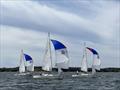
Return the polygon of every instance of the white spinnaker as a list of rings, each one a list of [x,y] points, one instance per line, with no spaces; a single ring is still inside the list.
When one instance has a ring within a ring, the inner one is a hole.
[[[60,49],[55,51],[56,55],[56,64],[58,68],[68,69],[69,67],[69,62],[68,53],[66,48],[62,49]]]
[[[25,72],[25,67],[24,62],[23,51],[21,51],[20,62],[19,71],[20,73]]]
[[[95,67],[96,66],[92,65],[92,74],[95,74],[96,72]]]
[[[101,61],[99,57],[98,59],[98,55],[94,55],[94,58],[93,65],[95,69],[100,70]]]
[[[29,71],[34,71],[34,65],[33,60],[29,60],[31,61],[26,61],[26,70]]]
[[[87,58],[84,54],[83,59],[81,65],[81,71],[87,72],[88,71],[87,66]]]
[[[31,66],[27,66],[27,69],[26,67],[27,71],[34,71],[34,64],[29,65]]]
[[[51,56],[50,51],[49,40],[48,40],[46,49],[45,54],[43,61],[43,64],[42,69],[46,71],[51,71],[52,69],[51,65],[52,67],[51,62]]]
[[[19,68],[19,71],[20,73],[25,72],[25,66],[21,64]]]

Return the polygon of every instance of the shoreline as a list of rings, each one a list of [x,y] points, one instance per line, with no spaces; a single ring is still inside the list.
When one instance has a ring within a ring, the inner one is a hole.
[[[120,68],[116,68],[110,67],[108,68],[101,68],[101,70],[99,71],[96,72],[120,72]],[[0,68],[0,72],[17,72],[19,69],[19,67],[9,68],[3,67],[5,68]],[[69,69],[63,69],[64,72],[74,72],[79,71],[80,73],[80,70],[81,72],[80,67],[69,67]],[[43,71],[42,68],[42,67],[35,66],[35,72],[39,71]],[[53,68],[53,71],[57,71],[57,68]],[[88,67],[88,71],[91,71],[93,69],[89,68]]]

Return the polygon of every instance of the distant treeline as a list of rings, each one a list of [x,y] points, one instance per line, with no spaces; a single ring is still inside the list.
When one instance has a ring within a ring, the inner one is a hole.
[[[120,72],[120,68],[103,68],[99,71],[97,72]],[[16,68],[0,68],[0,72],[17,72],[19,69],[19,67],[14,67]],[[81,67],[69,67],[69,69],[63,69],[64,72],[72,72],[81,71],[80,68]],[[37,67],[36,65],[35,70],[36,71],[43,71],[42,68],[43,67]],[[57,71],[57,69],[55,68],[53,68],[53,71]],[[89,68],[88,71],[91,71],[93,69]]]

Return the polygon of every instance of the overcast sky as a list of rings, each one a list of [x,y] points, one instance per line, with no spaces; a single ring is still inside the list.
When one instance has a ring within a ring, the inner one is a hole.
[[[32,1],[26,0],[0,0],[0,67],[15,67],[19,65],[20,55],[20,50],[23,49],[24,53],[31,55],[34,60],[35,64],[35,65],[40,66],[42,65],[43,58],[45,50],[47,39],[47,33],[50,32],[51,34],[51,38],[54,39],[61,41],[68,49],[70,60],[70,66],[75,66],[80,67],[83,53],[83,42],[86,42],[88,47],[91,47],[95,49],[99,52],[102,63],[101,66],[104,67],[120,67],[120,38],[119,40],[120,34],[120,1],[118,0],[30,0]],[[92,54],[88,51],[87,50],[88,56],[88,61],[89,67],[91,66],[92,62]],[[54,48],[52,47],[53,62],[55,62]]]

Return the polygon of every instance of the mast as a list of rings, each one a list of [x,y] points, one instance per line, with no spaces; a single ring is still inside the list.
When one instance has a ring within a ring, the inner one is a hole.
[[[86,42],[84,42],[85,51],[85,55],[87,64],[87,73],[88,71],[88,66],[87,55],[86,46]]]
[[[25,63],[24,61],[24,66],[20,66],[23,65],[23,50],[21,50],[20,61],[19,70],[20,74],[21,72],[25,72]]]
[[[85,57],[87,57],[86,46],[86,42],[84,42],[84,53]]]
[[[50,37],[50,31],[48,34],[48,41],[50,53],[50,57],[51,65],[51,71],[52,69],[52,55],[51,50]]]
[[[22,64],[23,56],[23,49],[21,49],[20,61],[20,66]]]
[[[84,42],[84,52],[86,59],[86,65],[87,63],[87,55],[86,46],[86,42]],[[88,69],[88,64],[87,67]]]
[[[83,57],[81,65],[81,71],[87,72],[88,71],[87,68],[87,56],[86,47],[86,43],[84,42],[83,55]]]
[[[23,49],[22,50],[22,59],[24,64],[25,70],[26,68],[25,63],[26,65],[25,60]]]

